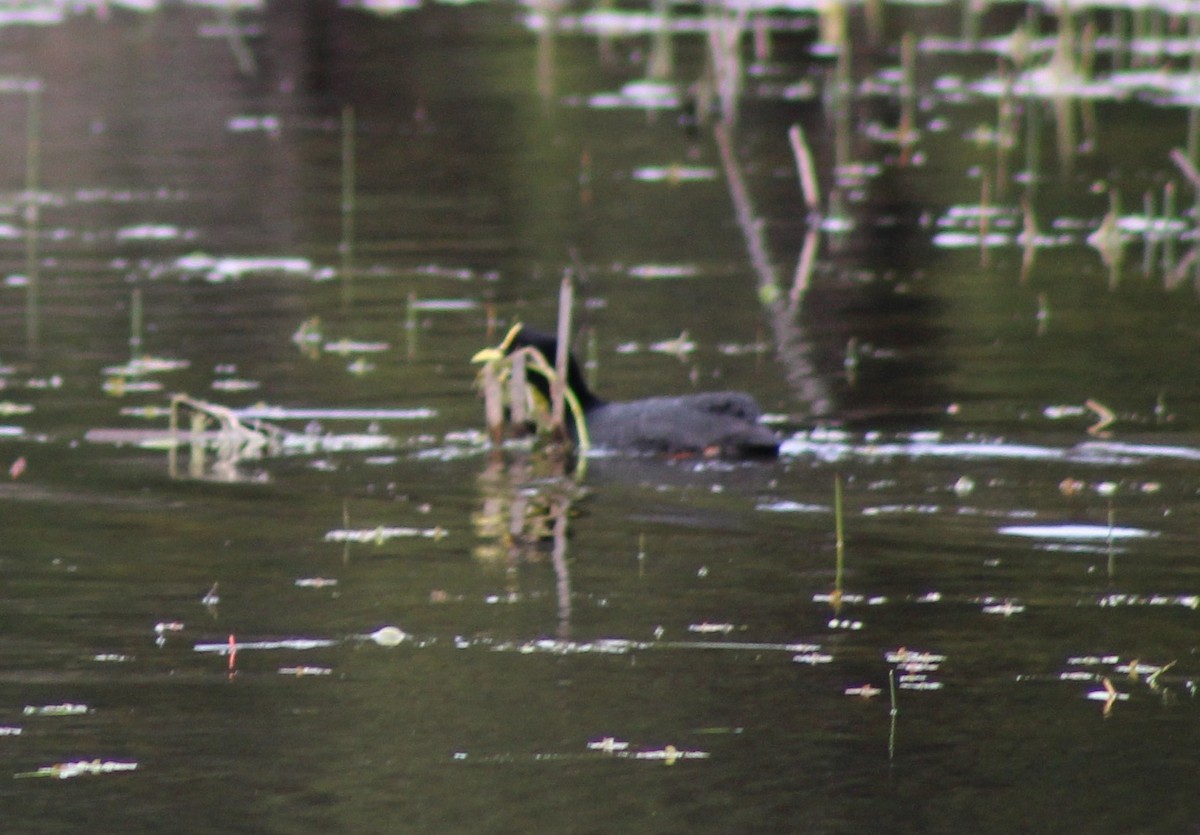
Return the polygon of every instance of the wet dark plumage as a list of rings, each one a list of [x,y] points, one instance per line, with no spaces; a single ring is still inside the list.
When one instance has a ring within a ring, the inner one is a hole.
[[[769,457],[778,454],[779,439],[773,431],[759,422],[761,412],[753,396],[743,392],[729,391],[654,397],[628,401],[605,401],[590,391],[573,355],[568,362],[568,383],[583,409],[591,442],[594,447],[646,454],[685,455],[717,455],[728,458]],[[509,351],[529,346],[539,351],[550,366],[554,366],[557,343],[555,337],[522,327],[513,338]],[[546,394],[548,389],[545,379],[532,373],[530,382]]]

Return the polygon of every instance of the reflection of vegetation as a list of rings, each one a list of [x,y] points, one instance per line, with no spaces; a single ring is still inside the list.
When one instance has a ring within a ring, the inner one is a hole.
[[[190,421],[190,452],[188,475],[193,478],[204,478],[208,472],[206,451],[210,443],[215,447],[215,458],[211,469],[212,475],[220,480],[237,480],[236,467],[239,461],[257,459],[266,454],[278,454],[282,449],[285,431],[263,421],[255,421],[253,426],[245,425],[231,409],[179,394],[171,398],[170,431],[173,438],[178,434],[181,417],[186,414]],[[173,478],[179,477],[177,466],[177,444],[171,443],[169,458],[169,472]],[[215,425],[215,434],[209,429]]]
[[[551,560],[555,571],[559,621],[559,637],[565,637],[569,629],[571,597],[566,558],[566,547],[569,516],[573,503],[584,495],[584,488],[565,475],[565,460],[549,451],[545,453],[518,452],[507,458],[494,456],[479,477],[481,508],[472,516],[472,524],[480,541],[472,551],[477,560],[504,571],[509,579],[509,595],[516,597],[518,590],[514,585],[520,564],[543,561],[543,547],[549,542]]]

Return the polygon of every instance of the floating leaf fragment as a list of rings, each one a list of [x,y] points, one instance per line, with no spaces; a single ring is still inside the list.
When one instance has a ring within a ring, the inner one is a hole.
[[[385,626],[370,634],[368,638],[380,646],[393,647],[398,645],[409,638],[408,634],[398,627],[392,626]]]
[[[278,670],[279,674],[299,677],[308,676],[327,676],[332,674],[332,668],[313,666],[291,666],[287,667],[280,667]]]
[[[813,651],[815,652],[798,653],[794,655],[791,660],[795,663],[806,664],[811,666],[815,666],[819,664],[827,664],[832,663],[833,657],[831,654]]]
[[[673,164],[666,166],[646,166],[635,169],[632,176],[634,180],[646,182],[667,182],[673,184],[683,182],[708,181],[717,179],[718,173],[717,168]]]
[[[387,351],[391,347],[389,343],[383,342],[374,342],[356,341],[344,338],[337,341],[326,343],[323,349],[326,353],[340,354],[344,356],[355,353],[375,353]]]
[[[396,527],[380,526],[373,529],[337,529],[327,532],[325,536],[325,541],[336,542],[370,542],[378,545],[395,538],[403,538],[420,537],[439,540],[447,535],[447,531],[439,526],[431,528]]]
[[[305,588],[323,588],[338,585],[338,579],[319,577],[311,578],[299,578],[295,580],[295,586]]]
[[[222,379],[214,380],[211,385],[211,389],[226,392],[238,392],[251,391],[260,388],[261,383],[257,381],[233,378],[224,378]]]
[[[707,634],[717,633],[722,634],[728,634],[737,628],[732,624],[728,623],[718,623],[703,622],[695,624],[689,624],[688,628],[688,632]]]
[[[53,765],[40,768],[33,772],[16,773],[15,778],[47,777],[64,780],[86,775],[98,775],[134,771],[139,767],[137,762],[119,761],[103,761],[98,759],[87,761],[79,761],[59,763]]]
[[[607,753],[612,753],[616,751],[623,751],[629,749],[629,743],[615,739],[614,737],[605,737],[601,739],[587,742],[587,748],[590,750],[598,750]]]
[[[630,277],[645,280],[693,278],[698,275],[698,268],[694,265],[645,264],[631,267],[626,271]]]
[[[23,715],[30,716],[71,716],[88,714],[92,711],[86,704],[61,703],[40,706],[26,705],[23,710]]]

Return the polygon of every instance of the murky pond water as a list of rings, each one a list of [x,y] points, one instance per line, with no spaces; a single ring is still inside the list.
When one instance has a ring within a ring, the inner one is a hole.
[[[1070,22],[1008,3],[975,21],[957,8],[901,4],[707,17],[690,6],[664,17],[498,5],[434,6],[382,14],[367,4],[275,3],[231,13],[196,3],[136,13],[122,4],[13,4],[41,19],[0,25],[0,451],[8,473],[0,487],[0,806],[7,832],[834,832],[1191,831],[1200,823],[1196,549],[1200,331],[1188,109],[1196,103],[1188,21],[1172,11],[1079,12]],[[564,271],[578,282],[577,321],[599,391],[617,398],[735,386],[755,394],[786,438],[778,462],[593,458],[576,481],[537,451],[488,449],[470,358],[517,320],[551,326]],[[806,209],[788,128],[802,126],[820,192]],[[178,420],[217,440],[168,450],[166,433],[174,394]],[[227,430],[265,417],[287,433],[263,439]]]

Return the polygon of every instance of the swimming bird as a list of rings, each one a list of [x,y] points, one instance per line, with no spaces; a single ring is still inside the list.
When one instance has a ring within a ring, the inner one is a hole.
[[[615,451],[674,456],[697,455],[731,458],[770,457],[777,455],[780,441],[776,433],[760,422],[761,410],[752,396],[744,392],[728,391],[653,397],[628,401],[606,401],[590,390],[573,355],[568,356],[567,385],[576,398],[585,418],[586,430],[592,446]],[[528,347],[541,354],[550,368],[554,366],[557,348],[556,337],[517,324],[499,349],[507,354]],[[549,397],[549,382],[543,374],[530,373],[529,382],[544,396]]]

